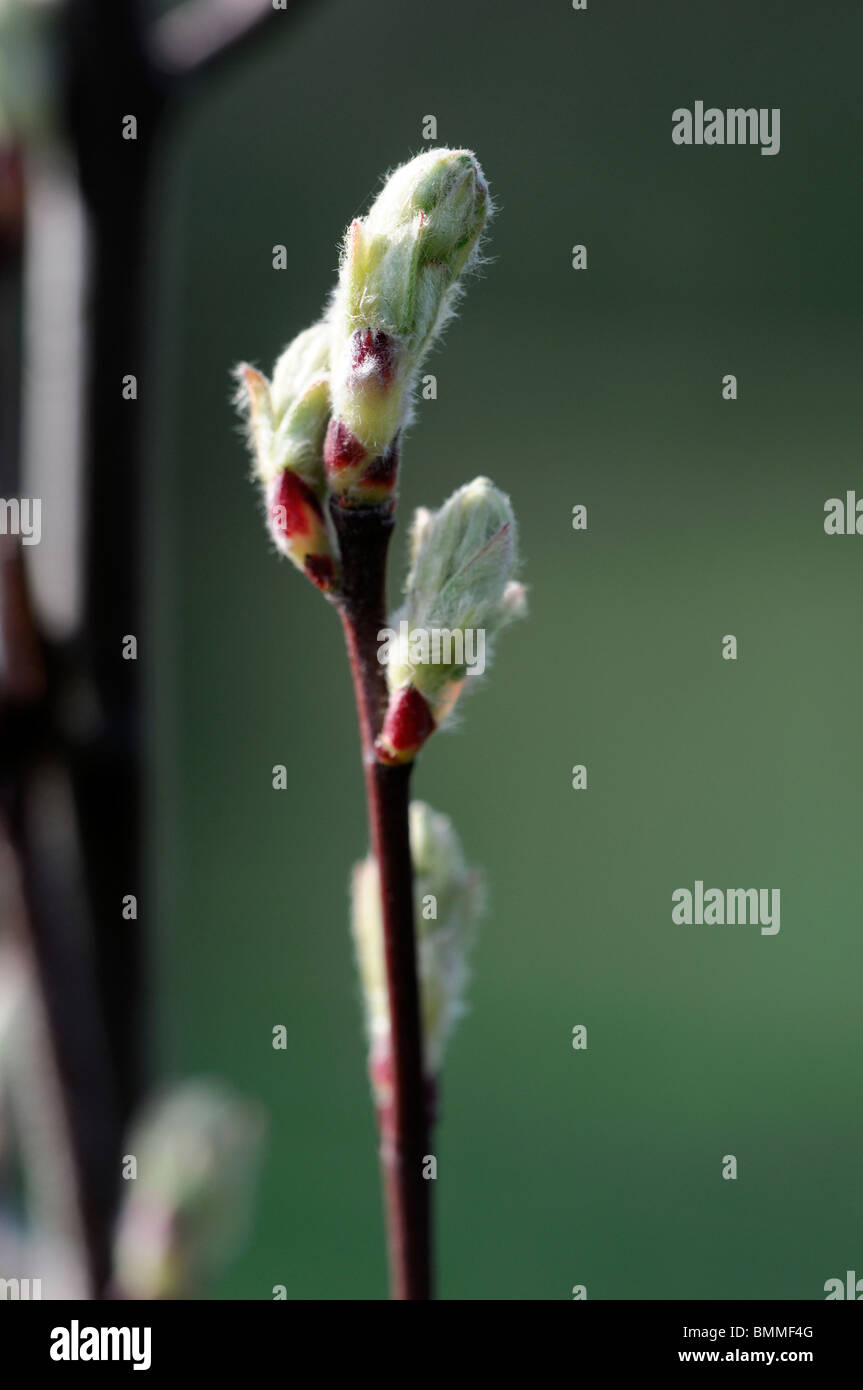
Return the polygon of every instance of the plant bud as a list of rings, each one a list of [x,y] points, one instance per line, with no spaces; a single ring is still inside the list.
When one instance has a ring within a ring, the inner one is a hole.
[[[381,732],[375,743],[376,752],[380,761],[390,765],[396,765],[412,761],[436,726],[434,717],[427,701],[415,686],[408,684],[392,692]]]
[[[335,584],[336,572],[331,545],[321,504],[316,495],[299,474],[286,468],[266,484],[266,500],[269,529],[277,548],[299,568],[324,592],[330,592]]]
[[[349,506],[384,500],[395,489],[398,434],[408,418],[411,392],[419,367],[435,336],[452,311],[458,278],[473,257],[491,208],[487,185],[477,160],[469,150],[434,149],[398,168],[388,179],[365,219],[356,219],[346,233],[338,284],[331,308],[333,421],[339,428],[329,430],[325,458],[331,491]]]
[[[317,491],[322,492],[324,483],[322,455],[330,408],[329,371],[329,324],[324,320],[297,335],[277,361],[270,383],[261,372],[243,363],[236,372],[239,384],[238,405],[247,411],[249,442],[254,461],[254,475],[265,484],[287,467],[296,471]]]
[[[513,618],[525,612],[524,586],[511,579],[517,565],[516,525],[509,499],[484,477],[459,489],[438,512],[419,511],[412,532],[412,562],[406,585],[406,602],[392,621],[397,633],[386,654],[390,701],[376,749],[384,762],[410,761],[433,729],[448,718],[469,676],[481,674],[490,659],[497,635]]]
[[[430,1081],[440,1072],[446,1042],[465,1010],[464,999],[468,975],[468,953],[474,928],[483,906],[483,891],[480,873],[467,867],[459,840],[449,819],[418,801],[410,806],[410,839],[414,870],[415,913],[425,1072]],[[377,861],[370,857],[355,866],[352,888],[352,927],[363,994],[367,1034],[370,1048],[370,1072],[379,1107],[388,1104],[390,1026]]]
[[[136,1158],[137,1174],[127,1185],[115,1241],[115,1272],[119,1296],[134,1299],[172,1299],[200,1294],[201,1286],[221,1271],[246,1233],[265,1123],[259,1108],[210,1083],[189,1081],[150,1106],[127,1141],[129,1153]]]
[[[329,325],[324,321],[298,335],[283,353],[275,367],[272,382],[256,369],[244,364],[238,369],[240,404],[246,408],[249,442],[254,461],[254,472],[264,491],[270,533],[277,547],[323,591],[332,591],[336,581],[335,543],[329,531],[322,503],[325,493],[323,446],[330,412],[329,361]]]

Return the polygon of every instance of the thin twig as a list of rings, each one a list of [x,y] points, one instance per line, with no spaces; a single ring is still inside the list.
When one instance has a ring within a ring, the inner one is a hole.
[[[373,748],[388,697],[384,669],[377,659],[379,631],[384,627],[386,555],[393,523],[391,515],[376,510],[346,509],[333,502],[331,509],[339,539],[342,568],[342,594],[339,605],[354,685],[359,718],[371,844],[379,871],[390,1022],[392,1103],[379,1109],[382,1175],[387,1213],[389,1260],[393,1298],[400,1300],[427,1300],[432,1298],[430,1184],[423,1178],[423,1160],[429,1149],[429,1121],[422,1058],[422,1043],[413,904],[413,873],[409,837],[410,764],[389,768],[378,761]]]

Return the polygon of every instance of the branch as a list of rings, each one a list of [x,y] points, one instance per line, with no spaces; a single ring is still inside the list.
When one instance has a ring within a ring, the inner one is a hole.
[[[432,1298],[430,1184],[423,1176],[423,1158],[429,1151],[429,1109],[422,1055],[422,1038],[413,901],[413,870],[409,836],[410,764],[388,768],[377,759],[374,746],[387,702],[386,675],[378,657],[378,633],[385,624],[385,572],[387,551],[393,524],[392,516],[372,509],[347,509],[333,501],[330,509],[339,539],[342,568],[342,590],[339,606],[353,678],[359,718],[371,844],[378,865],[390,1020],[391,1102],[379,1108],[382,1172],[387,1218],[391,1285],[394,1299],[416,1301]]]
[[[275,33],[278,22],[290,21],[301,8],[304,0],[285,0],[285,8],[275,9],[271,0],[186,0],[183,4],[164,15],[153,27],[151,48],[154,60],[162,70],[175,77],[194,78],[216,69],[271,30]]]
[[[51,652],[44,650],[36,632],[18,545],[5,536],[0,555],[0,729],[3,751],[0,774],[3,831],[16,857],[16,881],[22,901],[18,924],[27,928],[26,942],[39,985],[63,1107],[63,1131],[68,1140],[92,1294],[97,1297],[108,1276],[113,1205],[118,1191],[120,1135],[89,934],[79,852],[68,778],[60,763],[52,713]]]

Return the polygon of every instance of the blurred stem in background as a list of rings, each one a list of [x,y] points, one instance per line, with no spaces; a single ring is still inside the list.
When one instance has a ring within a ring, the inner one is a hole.
[[[43,40],[56,69],[37,120],[2,129],[0,349],[5,367],[23,336],[27,354],[24,432],[18,428],[18,372],[4,372],[2,479],[5,497],[68,498],[69,514],[45,518],[55,537],[23,553],[13,544],[2,564],[2,809],[16,856],[27,925],[57,1075],[82,1233],[86,1285],[95,1297],[108,1289],[124,1137],[146,1091],[145,924],[149,913],[142,878],[143,729],[141,672],[147,662],[123,659],[124,638],[143,639],[142,548],[144,493],[141,464],[141,406],[123,394],[123,378],[132,374],[147,398],[145,306],[149,299],[148,239],[154,149],[171,111],[208,75],[302,8],[297,0],[276,11],[270,0],[186,0],[158,19],[146,0],[67,0],[58,7],[17,0],[8,37]],[[136,895],[142,917],[123,916],[126,895]],[[123,138],[124,119],[135,117],[135,138]],[[49,273],[59,260],[65,278],[61,286]],[[3,59],[7,74],[17,67],[14,50]]]

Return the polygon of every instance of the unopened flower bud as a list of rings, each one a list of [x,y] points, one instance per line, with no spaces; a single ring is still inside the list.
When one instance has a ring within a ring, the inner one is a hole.
[[[459,489],[438,512],[419,511],[412,531],[412,562],[406,585],[406,602],[393,620],[388,645],[381,653],[386,662],[390,701],[377,747],[378,755],[385,763],[409,761],[432,730],[448,718],[469,677],[482,674],[490,660],[496,636],[512,619],[525,611],[524,587],[512,578],[517,565],[516,525],[509,499],[486,478],[480,478]]]
[[[335,547],[322,506],[325,490],[323,447],[330,412],[329,357],[329,325],[324,321],[303,332],[289,345],[275,365],[272,382],[254,368],[243,364],[238,370],[241,404],[246,408],[249,440],[254,460],[254,471],[264,490],[270,534],[278,548],[324,592],[334,588],[337,573]]]
[[[266,484],[266,505],[270,533],[277,547],[323,591],[328,592],[335,586],[336,571],[331,544],[321,503],[315,493],[299,474],[286,468]]]
[[[136,1163],[135,1180],[128,1183],[115,1240],[115,1271],[119,1296],[147,1300],[200,1296],[201,1286],[221,1271],[246,1233],[265,1124],[259,1108],[210,1083],[190,1081],[149,1106],[127,1141],[129,1153]]]
[[[407,684],[392,693],[387,709],[383,726],[375,745],[379,760],[390,765],[396,765],[412,761],[435,728],[436,723],[428,702],[415,686]]]
[[[419,801],[410,806],[410,840],[414,871],[415,913],[425,1073],[432,1080],[440,1071],[446,1042],[466,1008],[464,1002],[468,973],[468,955],[474,928],[483,907],[483,888],[480,873],[468,867],[451,821]],[[352,927],[363,994],[365,1018],[370,1050],[370,1072],[379,1106],[385,1107],[389,1100],[390,1024],[377,861],[370,857],[355,866],[352,887]]]
[[[333,422],[326,444],[326,468],[331,491],[349,506],[383,501],[396,487],[398,434],[408,418],[412,388],[424,356],[452,309],[458,278],[473,257],[491,208],[487,185],[475,156],[467,150],[434,149],[398,168],[388,179],[365,219],[355,219],[346,235],[338,285],[331,308]]]
[[[271,382],[259,371],[243,363],[237,370],[239,384],[238,405],[246,410],[250,448],[253,455],[255,477],[266,483],[287,467],[296,471],[315,489],[323,489],[322,451],[330,410],[329,365],[330,331],[326,319],[299,333],[276,362]]]

